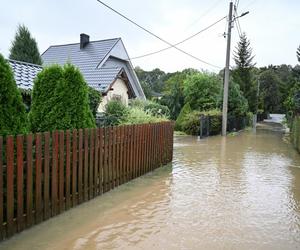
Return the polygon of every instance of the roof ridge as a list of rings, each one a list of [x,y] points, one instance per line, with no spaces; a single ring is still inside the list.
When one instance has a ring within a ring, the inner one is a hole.
[[[28,65],[40,68],[43,68],[43,66],[36,64],[26,62],[12,59],[7,59],[8,61],[17,63],[22,64]]]
[[[89,43],[101,42],[104,41],[114,40],[118,40],[122,39],[119,37],[115,37],[117,38],[112,38],[99,40],[89,41]],[[78,42],[74,43],[60,44],[54,45],[50,45],[49,48],[51,47],[55,47],[66,46],[80,44],[80,42]]]

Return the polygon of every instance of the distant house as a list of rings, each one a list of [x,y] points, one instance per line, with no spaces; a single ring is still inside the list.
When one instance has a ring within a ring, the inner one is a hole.
[[[50,46],[42,55],[44,66],[55,64],[63,65],[68,62],[72,63],[80,69],[88,85],[102,93],[103,99],[99,106],[98,111],[102,113],[108,101],[112,99],[118,99],[127,105],[129,100],[133,98],[146,99],[141,87],[121,38],[93,41],[89,41],[89,36],[85,34],[81,34],[79,43],[60,45]],[[28,91],[32,89],[33,85],[33,81],[37,74],[42,70],[42,66],[12,60],[8,60],[13,70],[17,85],[22,90]]]
[[[80,43],[50,46],[42,55],[44,65],[56,64],[63,65],[68,62],[72,63],[78,67],[82,73],[88,85],[93,88],[101,92],[103,96],[103,100],[99,106],[98,111],[103,112],[107,102],[112,99],[118,99],[127,105],[129,99],[135,98],[146,99],[138,79],[135,73],[127,52],[121,39],[119,38],[95,41],[90,41],[89,36],[85,34],[80,34]]]

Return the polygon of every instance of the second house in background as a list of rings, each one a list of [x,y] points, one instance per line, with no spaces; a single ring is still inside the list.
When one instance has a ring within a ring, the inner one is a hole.
[[[79,68],[89,86],[101,92],[103,96],[101,104],[99,105],[98,112],[103,112],[108,101],[112,99],[118,99],[127,105],[129,99],[136,98],[145,99],[145,96],[141,87],[121,38],[95,41],[89,41],[89,36],[85,34],[80,34],[80,43],[50,46],[42,55],[44,66],[55,64],[63,65],[69,62],[73,64]]]

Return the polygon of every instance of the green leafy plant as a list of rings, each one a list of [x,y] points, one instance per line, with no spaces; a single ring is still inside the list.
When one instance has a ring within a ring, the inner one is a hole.
[[[11,135],[22,134],[27,132],[27,118],[24,103],[23,105],[21,94],[17,87],[16,83],[14,79],[13,73],[8,63],[0,53],[0,115],[0,135]]]
[[[181,131],[182,129],[182,123],[186,115],[192,112],[192,111],[191,107],[189,103],[186,103],[181,110],[177,118],[175,125],[175,130],[177,131]]]
[[[105,108],[105,114],[104,118],[105,120],[104,125],[109,126],[113,126],[118,125],[125,122],[127,118],[129,111],[125,104],[118,100],[110,100],[107,104]]]

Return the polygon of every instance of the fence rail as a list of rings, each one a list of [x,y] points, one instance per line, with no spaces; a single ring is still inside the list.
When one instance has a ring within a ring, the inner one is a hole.
[[[173,152],[173,130],[174,124],[170,121],[161,123],[136,125],[67,131],[57,131],[25,135],[11,136],[4,138],[0,137],[0,239],[4,239],[33,225],[39,223],[106,192],[120,185],[155,169],[171,161]]]

